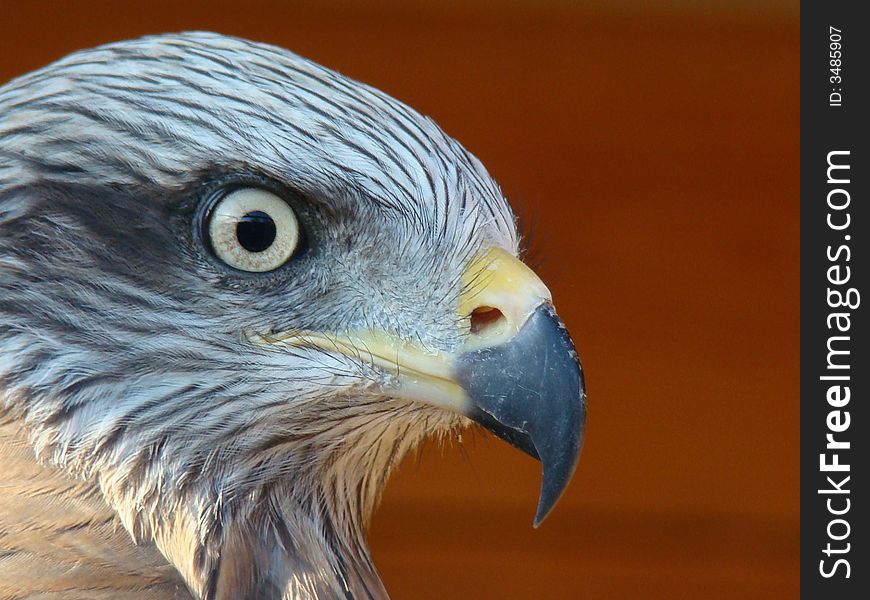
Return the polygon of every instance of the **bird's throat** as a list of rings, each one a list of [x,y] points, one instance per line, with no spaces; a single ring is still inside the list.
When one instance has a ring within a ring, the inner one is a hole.
[[[101,484],[74,477],[62,469],[38,461],[20,420],[0,412],[0,563],[0,597],[19,597],[65,589],[57,599],[78,598],[89,589],[113,590],[106,598],[178,600],[352,600],[386,600],[388,596],[371,559],[364,532],[391,472],[405,454],[432,431],[445,431],[457,423],[450,419],[433,428],[439,417],[436,409],[383,400],[382,412],[365,417],[365,428],[353,416],[341,420],[348,429],[334,436],[346,442],[328,452],[316,438],[320,463],[308,470],[298,468],[273,479],[258,480],[255,486],[225,493],[209,479],[170,485],[120,469]],[[295,443],[271,457],[282,465],[301,464],[305,448]]]
[[[411,448],[432,430],[421,426],[432,409],[427,406],[422,413],[410,408],[404,418],[394,410],[386,412],[390,418],[366,420],[367,426],[350,428],[337,438],[346,442],[331,453],[320,451],[318,465],[308,470],[299,468],[277,479],[259,482],[257,486],[242,492],[213,495],[213,490],[192,488],[180,503],[185,509],[160,511],[174,516],[172,520],[158,523],[152,534],[164,554],[178,568],[197,597],[212,600],[294,600],[298,599],[385,600],[389,598],[371,559],[365,536],[366,523],[378,502],[391,470]],[[304,450],[297,444],[288,447],[286,456],[276,455],[284,464],[299,464]],[[342,421],[353,424],[353,417]]]
[[[245,504],[245,510],[233,510],[230,505],[209,524],[207,515],[178,512],[153,533],[155,540],[141,539],[136,544],[95,484],[74,478],[60,469],[38,462],[18,422],[0,412],[0,598],[13,598],[52,593],[52,597],[139,600],[209,600],[384,599],[388,598],[362,540],[338,531],[329,516],[311,518],[311,512],[293,504],[290,491],[277,486],[262,490],[257,502]],[[105,596],[96,595],[95,589],[107,591]]]

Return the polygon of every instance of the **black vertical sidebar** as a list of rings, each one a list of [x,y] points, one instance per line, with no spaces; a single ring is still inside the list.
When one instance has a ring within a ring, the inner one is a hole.
[[[870,21],[858,15],[862,2],[801,2],[800,49],[801,163],[801,596],[813,599],[870,599],[870,536],[867,516],[870,511],[870,471],[866,468],[870,457],[870,363],[867,351],[870,340],[867,313],[870,308],[868,241],[870,237],[870,185],[868,97]]]

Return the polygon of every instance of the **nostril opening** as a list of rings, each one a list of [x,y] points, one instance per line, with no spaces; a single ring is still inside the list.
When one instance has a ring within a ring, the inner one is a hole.
[[[481,306],[472,311],[470,317],[472,334],[481,335],[498,330],[505,320],[503,313],[497,308],[486,306]]]

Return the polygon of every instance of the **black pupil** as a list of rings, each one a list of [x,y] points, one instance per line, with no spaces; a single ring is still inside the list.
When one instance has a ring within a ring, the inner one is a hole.
[[[261,252],[269,248],[275,240],[276,234],[276,225],[272,218],[267,214],[261,211],[253,211],[244,215],[239,221],[236,228],[236,236],[241,246],[251,252]]]

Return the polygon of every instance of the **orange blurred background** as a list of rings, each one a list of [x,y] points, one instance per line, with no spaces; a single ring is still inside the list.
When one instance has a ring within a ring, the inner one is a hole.
[[[799,16],[797,2],[572,2],[565,0],[362,2],[14,2],[4,0],[0,25],[0,82],[27,72],[76,49],[144,34],[189,29],[209,29],[281,45],[388,92],[433,118],[486,164],[518,211],[535,225],[531,259],[549,286],[582,356],[589,392],[588,437],[578,472],[561,504],[539,531],[531,528],[540,474],[539,465],[497,440],[470,432],[460,445],[426,447],[394,476],[370,534],[375,558],[394,599],[476,598],[597,599],[612,598],[785,598],[798,596],[799,508],[799,315],[798,292]]]

